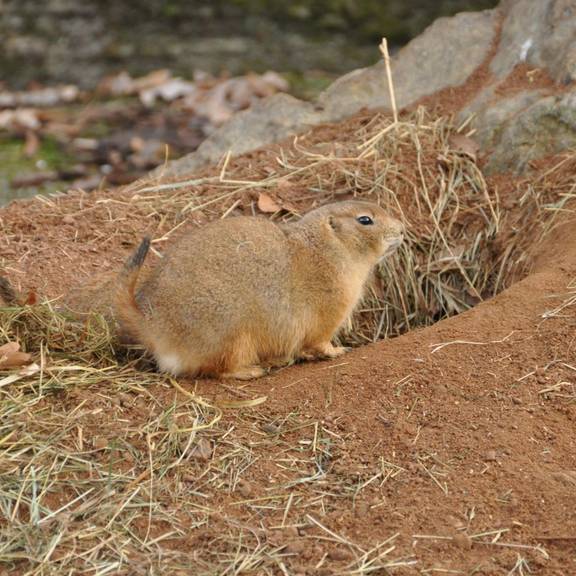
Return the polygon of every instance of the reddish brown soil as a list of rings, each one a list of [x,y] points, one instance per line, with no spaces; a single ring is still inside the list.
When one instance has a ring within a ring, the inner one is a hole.
[[[549,319],[542,315],[568,298],[568,284],[576,278],[576,227],[573,219],[558,227],[534,253],[536,265],[532,273],[497,297],[460,316],[391,340],[357,349],[337,361],[291,367],[237,390],[242,397],[269,396],[257,411],[263,423],[273,423],[281,436],[283,422],[293,411],[321,424],[321,434],[334,439],[334,449],[323,465],[326,474],[316,482],[299,485],[298,494],[308,497],[320,491],[326,496],[322,514],[316,507],[311,513],[325,528],[368,549],[398,532],[393,557],[416,559],[416,565],[389,570],[395,574],[523,574],[528,570],[512,572],[520,557],[525,559],[532,574],[567,576],[576,573],[576,316],[576,305]],[[0,211],[0,223],[5,233],[0,244],[8,275],[20,289],[34,288],[53,297],[95,272],[115,268],[153,222],[125,201],[130,195],[113,191],[86,196],[77,194],[55,200],[58,210],[37,201],[14,204]],[[278,466],[278,446],[261,442],[262,430],[244,423],[242,412],[231,411],[224,416],[257,458],[246,474],[240,491],[215,493],[211,505],[279,545],[287,544],[294,554],[285,561],[291,574],[336,574],[349,559],[344,546],[312,536],[327,536],[314,522],[298,529],[291,514],[286,528],[280,529],[285,509],[256,509],[240,502],[266,495],[269,488],[295,478],[296,472]],[[192,551],[219,534],[220,522],[215,516],[208,525],[162,543],[167,548]],[[139,427],[146,423],[147,413],[104,403],[98,391],[78,391],[89,406],[102,405]],[[233,160],[231,167],[243,163],[254,179],[264,176],[278,146]],[[341,487],[383,466],[399,472],[384,482],[384,475],[364,487],[355,499],[342,497]],[[209,399],[229,398],[233,390],[211,381],[181,382]],[[345,124],[315,129],[314,137],[323,142],[361,121],[357,117]],[[459,94],[440,95],[435,103],[447,110],[470,95],[469,86]],[[148,390],[161,406],[171,405],[175,391],[159,386]],[[86,424],[87,430],[122,428],[105,415]],[[309,202],[304,192],[290,191],[290,201],[302,208]],[[514,189],[514,180],[500,175],[494,182],[503,191]],[[527,84],[525,71],[518,71],[511,81],[518,88]],[[299,432],[286,432],[283,440],[300,441]],[[170,485],[165,485],[165,506],[171,507]],[[506,530],[493,542],[495,530]],[[160,520],[153,529],[163,533]]]

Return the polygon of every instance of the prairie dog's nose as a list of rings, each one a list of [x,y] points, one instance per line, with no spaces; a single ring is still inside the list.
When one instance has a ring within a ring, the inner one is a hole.
[[[403,224],[398,220],[393,218],[389,218],[388,231],[388,235],[390,239],[400,238],[400,242],[404,235],[405,228]]]

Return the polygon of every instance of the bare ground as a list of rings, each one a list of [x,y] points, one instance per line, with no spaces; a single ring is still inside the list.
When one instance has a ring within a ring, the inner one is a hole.
[[[576,231],[572,204],[566,204],[542,242],[538,233],[524,239],[521,247],[531,266],[518,268],[505,291],[464,313],[395,338],[360,347],[339,360],[288,367],[250,385],[181,379],[177,385],[149,371],[137,372],[129,363],[130,383],[120,378],[122,364],[107,377],[107,367],[63,386],[52,374],[43,384],[23,383],[0,387],[5,405],[18,405],[17,416],[10,415],[0,438],[4,545],[0,558],[9,573],[230,574],[517,574],[568,575],[576,572],[576,447],[574,437],[576,410]],[[32,288],[42,297],[55,297],[98,273],[115,270],[145,231],[153,229],[160,239],[182,223],[194,225],[222,214],[204,205],[182,218],[187,194],[171,191],[180,217],[157,207],[163,191],[142,192],[141,186],[123,190],[14,204],[0,211],[1,255],[7,275],[24,293]],[[527,179],[501,175],[488,180],[488,190],[497,189],[507,211],[513,214],[528,185],[557,167],[552,185],[573,194],[573,156],[542,160]],[[226,172],[258,183],[275,170],[287,143],[229,161]],[[295,175],[266,192],[296,213],[329,196]],[[330,144],[372,117],[368,114],[336,126],[322,127],[312,132],[306,144]],[[257,198],[252,189],[223,200],[230,210],[254,211]],[[458,95],[451,92],[425,104],[446,113],[457,109]],[[490,249],[512,237],[519,223],[512,218]],[[213,181],[193,185],[201,197],[212,198]],[[208,171],[190,178],[209,178],[218,173]],[[516,70],[515,84],[526,79]],[[401,204],[409,212],[409,195]]]

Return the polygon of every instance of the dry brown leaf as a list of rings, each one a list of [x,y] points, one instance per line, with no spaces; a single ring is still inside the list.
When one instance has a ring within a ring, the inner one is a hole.
[[[9,342],[1,346],[0,347],[0,369],[11,368],[23,366],[31,362],[31,355],[20,351],[20,345],[15,342]]]
[[[273,213],[277,212],[281,210],[281,206],[273,199],[267,194],[262,191],[259,195],[257,205],[259,210],[264,213]]]
[[[11,353],[20,351],[20,344],[16,342],[8,342],[0,347],[0,356]]]
[[[153,71],[142,77],[137,78],[133,82],[134,87],[137,92],[159,86],[169,81],[173,77],[170,71],[166,69],[159,69],[154,71]]]
[[[28,293],[24,302],[24,305],[27,305],[32,306],[36,304],[38,300],[37,294],[34,290],[30,290]]]
[[[77,100],[80,94],[79,87],[72,85],[66,85],[66,86],[48,87],[35,90],[31,90],[18,92],[8,92],[6,91],[0,92],[0,107],[5,108],[10,108],[22,106],[27,107],[51,107],[63,102],[65,103]]]
[[[0,112],[0,129],[9,130],[36,130],[40,128],[41,124],[37,111],[33,109],[23,108],[13,110],[5,110]]]
[[[464,154],[470,157],[475,160],[480,147],[477,142],[466,136],[459,134],[455,134],[449,137],[449,144],[451,151],[462,154]]]
[[[32,358],[30,354],[22,352],[13,352],[15,353],[0,356],[0,369],[11,368],[19,367],[24,366],[30,363]]]
[[[171,102],[176,99],[193,94],[198,91],[193,83],[177,78],[168,78],[165,82],[156,86],[139,91],[140,100],[147,107],[153,106],[158,98],[168,102]]]

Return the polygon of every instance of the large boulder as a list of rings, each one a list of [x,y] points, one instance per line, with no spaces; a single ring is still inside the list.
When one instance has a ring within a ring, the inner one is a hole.
[[[285,95],[276,95],[247,111],[239,113],[217,130],[193,153],[170,164],[162,169],[163,174],[173,176],[188,172],[206,164],[218,162],[226,153],[239,154],[282,139],[321,123],[339,120],[364,108],[386,108],[390,106],[389,92],[384,65],[381,61],[371,67],[354,71],[337,80],[313,103],[304,102]],[[487,56],[493,43],[499,14],[495,9],[474,13],[462,13],[450,18],[440,18],[421,35],[409,43],[393,58],[392,66],[397,105],[402,108],[435,91],[462,84]]]
[[[491,70],[499,79],[507,76],[517,64],[525,62],[534,67],[546,68],[557,82],[569,83],[576,79],[576,0],[504,0],[500,7],[505,15],[499,48],[491,63]]]
[[[423,97],[443,89],[463,84],[489,54],[495,36],[498,14],[496,9],[473,13],[461,13],[449,18],[440,18],[427,28],[425,32],[402,49],[392,61],[392,71],[397,107],[402,108],[407,107]],[[372,67],[355,71],[337,80],[319,97],[318,102],[325,110],[326,116],[331,120],[337,120],[353,114],[363,108],[390,108],[391,104],[384,61],[380,61]]]
[[[490,65],[494,78],[460,114],[462,119],[474,113],[472,125],[477,131],[475,137],[480,145],[488,154],[487,172],[500,172],[504,171],[523,172],[528,168],[531,160],[576,146],[576,91],[568,86],[576,80],[576,0],[504,0],[500,7],[504,14],[501,36],[498,49]],[[560,85],[546,89],[523,91],[510,96],[498,97],[498,89],[518,64],[525,64],[547,74]]]
[[[489,154],[486,168],[488,172],[512,171],[517,173],[525,171],[529,166],[530,161],[540,157],[576,147],[576,91],[560,95],[546,95],[541,91],[531,91],[517,94],[501,100],[495,105],[486,107],[475,119],[479,128],[477,139]]]
[[[489,66],[491,77],[473,101],[460,112],[463,119],[474,115],[472,122],[479,144],[489,154],[488,171],[523,170],[533,158],[565,149],[576,144],[575,122],[576,92],[570,92],[569,85],[576,80],[576,0],[503,0],[497,9],[439,19],[398,53],[392,60],[392,71],[398,108],[403,108],[434,92],[463,84],[479,66],[492,56]],[[277,96],[248,111],[239,114],[212,134],[196,152],[170,164],[164,174],[177,175],[219,160],[228,152],[239,154],[282,139],[320,123],[340,120],[365,108],[390,108],[390,98],[384,62],[380,62],[370,67],[354,71],[337,80],[313,103],[306,103],[284,95]],[[519,63],[541,69],[565,89],[532,90],[505,96],[508,92],[498,90]]]

